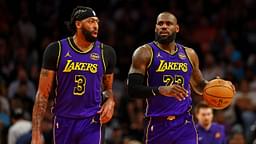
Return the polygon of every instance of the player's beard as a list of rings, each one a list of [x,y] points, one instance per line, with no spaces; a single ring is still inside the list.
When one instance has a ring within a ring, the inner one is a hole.
[[[82,32],[85,38],[88,42],[95,42],[97,38],[97,37],[92,36],[92,32],[89,31],[85,29],[82,29]]]
[[[155,41],[156,41],[162,44],[168,44],[172,42],[176,39],[176,32],[173,32],[171,35],[167,36],[162,36],[159,34],[155,32]]]

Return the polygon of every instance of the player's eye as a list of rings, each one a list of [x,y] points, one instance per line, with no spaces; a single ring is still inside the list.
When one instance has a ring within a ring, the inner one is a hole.
[[[170,22],[166,22],[167,27],[168,26],[172,25],[172,23]]]
[[[86,21],[90,24],[95,23],[99,23],[99,19],[89,19]]]
[[[163,24],[163,22],[158,22],[157,25],[162,26]]]

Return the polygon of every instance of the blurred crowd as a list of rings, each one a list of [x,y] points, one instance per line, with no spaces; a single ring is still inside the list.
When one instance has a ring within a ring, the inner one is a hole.
[[[177,37],[177,42],[195,49],[199,56],[200,64],[201,69],[205,78],[210,80],[218,76],[231,81],[235,84],[237,92],[231,106],[223,110],[216,111],[215,116],[215,121],[225,125],[230,144],[251,144],[255,140],[256,134],[256,24],[256,16],[254,12],[256,8],[256,1],[251,0],[156,0],[71,0],[0,0],[0,144],[5,144],[9,141],[15,141],[22,142],[22,138],[29,137],[31,132],[31,114],[39,77],[43,51],[49,43],[70,35],[67,26],[72,9],[77,5],[91,6],[95,10],[100,20],[100,33],[99,40],[114,47],[117,54],[117,59],[116,74],[114,84],[114,90],[117,101],[116,109],[114,117],[112,121],[106,125],[105,135],[107,144],[138,144],[142,143],[143,135],[143,122],[145,101],[130,99],[126,91],[125,82],[130,64],[132,53],[138,46],[154,39],[154,29],[157,15],[163,11],[168,11],[174,13],[177,17],[181,30]],[[50,102],[48,111],[45,117],[43,125],[46,139],[51,139],[51,118],[50,108],[53,102]],[[203,98],[193,94],[194,105]],[[22,132],[19,128],[15,130],[16,126],[24,127]]]

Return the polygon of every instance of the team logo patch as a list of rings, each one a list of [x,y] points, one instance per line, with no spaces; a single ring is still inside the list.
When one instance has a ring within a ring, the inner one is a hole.
[[[221,137],[221,133],[220,132],[216,132],[215,134],[215,138],[218,139]]]
[[[180,59],[186,59],[186,55],[183,53],[179,53],[178,55]]]
[[[95,53],[92,53],[90,56],[91,59],[94,60],[99,60],[99,54]]]
[[[69,54],[71,53],[68,51],[65,56],[66,57],[73,57]]]

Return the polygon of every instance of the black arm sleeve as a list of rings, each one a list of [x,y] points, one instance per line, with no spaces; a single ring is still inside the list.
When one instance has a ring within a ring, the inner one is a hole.
[[[58,42],[54,42],[50,44],[49,44],[45,50],[43,55],[42,68],[43,68],[56,71],[57,69],[57,62],[59,50],[59,46]]]
[[[103,47],[103,51],[104,59],[106,66],[106,74],[109,74],[114,73],[114,69],[116,64],[116,54],[114,49],[110,46],[104,44]]]
[[[161,95],[160,94],[158,88],[159,87],[148,87],[144,85],[144,76],[141,74],[137,73],[133,73],[128,75],[128,92],[129,96],[133,97],[134,98],[147,98],[151,96]]]

